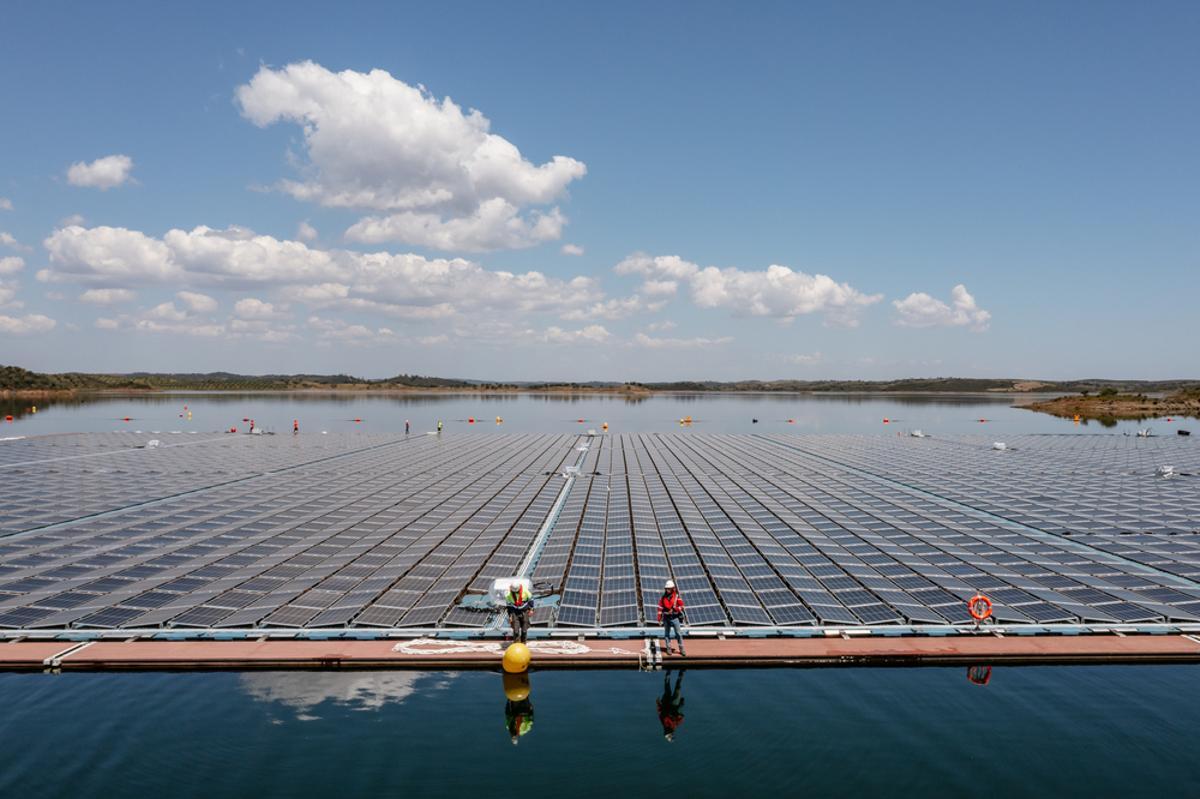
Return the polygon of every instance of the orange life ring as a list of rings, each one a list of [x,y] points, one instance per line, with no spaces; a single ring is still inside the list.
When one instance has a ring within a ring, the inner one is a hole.
[[[982,621],[988,618],[992,615],[992,603],[990,599],[980,593],[976,593],[968,602],[968,610],[971,616],[977,621]]]

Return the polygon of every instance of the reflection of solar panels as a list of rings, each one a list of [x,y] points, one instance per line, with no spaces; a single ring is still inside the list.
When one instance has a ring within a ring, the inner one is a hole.
[[[990,595],[998,621],[1029,624],[1200,621],[1200,540],[1189,534],[1200,530],[1200,447],[1180,437],[1028,436],[1011,438],[1002,456],[978,437],[631,435],[599,437],[582,453],[577,436],[523,434],[404,438],[377,434],[268,437],[117,433],[34,438],[0,443],[0,474],[6,497],[0,512],[0,629],[483,627],[490,614],[457,605],[464,592],[481,592],[535,555],[532,577],[540,593],[560,594],[559,608],[539,607],[533,623],[577,628],[653,626],[663,583],[674,578],[685,598],[689,625],[755,627],[833,625],[969,624],[964,600],[979,590]],[[559,475],[580,456],[584,461],[539,552],[532,549],[566,482]],[[1155,479],[1156,466],[1175,463],[1179,478]]]

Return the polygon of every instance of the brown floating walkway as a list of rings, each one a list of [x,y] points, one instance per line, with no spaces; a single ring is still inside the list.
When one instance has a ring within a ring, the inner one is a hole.
[[[697,639],[687,642],[688,657],[662,655],[640,640],[539,640],[531,643],[534,669],[642,668],[675,666],[704,667],[826,666],[843,665],[1059,664],[1169,662],[1200,662],[1200,635],[1102,635],[1024,636],[964,635],[941,637],[836,637],[793,639]],[[238,641],[99,641],[90,643],[23,641],[0,644],[0,670],[88,670],[331,669],[497,669],[504,644],[499,642],[420,639],[398,640],[264,640]]]

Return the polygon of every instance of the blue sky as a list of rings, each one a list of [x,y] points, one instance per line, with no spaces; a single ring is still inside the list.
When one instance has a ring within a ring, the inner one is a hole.
[[[39,4],[4,8],[0,78],[0,361],[42,370],[417,373],[500,379],[876,378],[941,375],[1037,377],[1197,377],[1195,323],[1200,267],[1200,6],[1166,2],[1147,5],[1109,3],[515,4]]]

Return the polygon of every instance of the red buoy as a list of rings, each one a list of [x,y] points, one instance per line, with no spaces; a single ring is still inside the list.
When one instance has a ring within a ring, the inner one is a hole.
[[[5,421],[8,422],[12,422],[14,419],[13,415],[6,415],[5,417]]]
[[[129,417],[124,417],[123,416],[122,421],[128,422],[131,421],[131,418]]]
[[[792,424],[796,423],[794,419],[789,419],[788,418],[787,423]]]
[[[585,420],[581,418],[576,421],[579,423],[584,423],[585,421]]]
[[[890,422],[889,418],[883,418],[882,422],[885,424],[889,424]]]
[[[475,423],[475,419],[472,417],[468,418],[468,424],[473,424]]]
[[[355,418],[354,421],[356,423],[361,423],[361,418]]]

